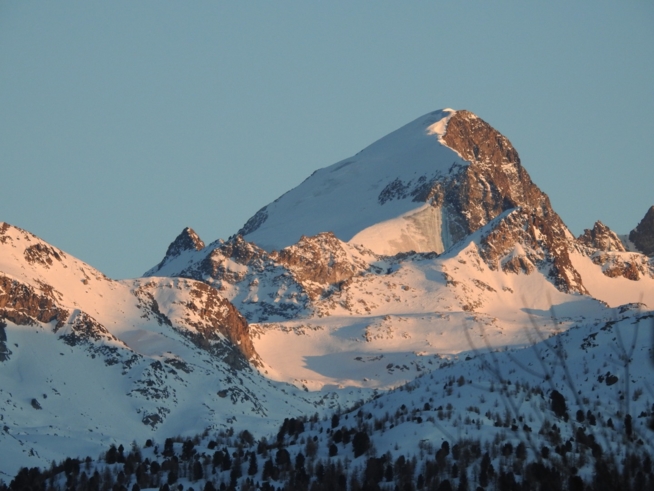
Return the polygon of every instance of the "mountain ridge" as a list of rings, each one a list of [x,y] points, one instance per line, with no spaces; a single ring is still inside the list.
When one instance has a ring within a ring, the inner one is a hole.
[[[586,349],[619,319],[621,331],[648,317],[631,311],[654,307],[654,258],[626,248],[615,233],[599,222],[576,239],[552,208],[548,196],[534,184],[509,140],[471,112],[447,109],[428,113],[381,139],[354,156],[320,170],[253,216],[235,236],[207,244],[188,226],[171,242],[162,260],[140,278],[116,281],[24,230],[2,223],[0,230],[0,394],[7,403],[0,410],[5,429],[0,440],[17,452],[5,468],[56,459],[62,440],[68,453],[96,452],[106,442],[213,430],[246,429],[264,437],[283,418],[340,411],[406,385],[422,376],[470,370],[469,360],[504,349],[521,357],[537,336],[563,341],[567,332]],[[646,245],[652,208],[637,228],[636,247]],[[581,356],[574,345],[570,356]],[[104,408],[96,401],[111,400]]]

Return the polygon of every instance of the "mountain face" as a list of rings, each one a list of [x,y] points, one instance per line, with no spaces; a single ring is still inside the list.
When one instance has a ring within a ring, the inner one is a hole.
[[[492,222],[495,229],[486,235],[481,244],[481,257],[490,269],[519,272],[542,271],[563,292],[589,294],[582,273],[575,264],[575,256],[593,256],[596,264],[605,267],[606,276],[633,279],[651,274],[649,264],[605,254],[600,258],[594,251],[619,252],[619,241],[612,232],[597,225],[589,236],[575,239],[551,206],[548,198],[531,180],[511,143],[487,123],[468,111],[446,109],[427,114],[374,143],[353,157],[315,172],[301,184],[262,209],[249,220],[229,244],[217,243],[202,249],[191,247],[181,257],[174,248],[159,265],[146,273],[188,277],[210,282],[222,290],[250,320],[255,322],[296,316],[305,309],[312,309],[319,295],[330,295],[347,275],[336,281],[329,281],[318,271],[314,256],[301,275],[295,265],[303,261],[301,249],[311,240],[329,232],[342,244],[335,248],[360,248],[366,258],[345,268],[351,273],[374,272],[373,259],[411,252],[440,254]],[[338,254],[337,250],[323,247],[321,254]],[[259,274],[267,268],[270,284]],[[256,253],[237,252],[243,248],[256,249]],[[601,233],[614,235],[601,240]]]
[[[14,472],[20,465],[44,465],[68,455],[96,455],[106,441],[139,441],[211,431],[247,430],[265,437],[285,418],[316,414],[313,420],[392,390],[381,402],[368,401],[366,411],[403,401],[415,411],[430,411],[397,388],[420,388],[420,398],[449,397],[454,376],[479,377],[479,387],[494,386],[479,358],[510,349],[500,357],[519,383],[539,384],[531,368],[521,375],[515,371],[535,361],[528,347],[540,342],[542,356],[559,356],[561,345],[580,366],[590,364],[595,375],[574,372],[593,397],[613,391],[593,383],[613,355],[606,346],[595,361],[584,361],[584,353],[616,332],[625,333],[651,317],[641,311],[654,305],[654,259],[647,256],[654,228],[654,206],[629,237],[641,253],[625,248],[619,237],[600,221],[576,239],[550,205],[548,197],[531,180],[510,141],[473,113],[447,109],[426,114],[369,146],[355,156],[322,169],[254,215],[234,237],[205,244],[193,230],[186,227],[167,249],[164,258],[139,279],[116,281],[24,230],[0,223],[0,400],[0,418],[4,427],[0,441],[11,457],[0,459],[0,472]],[[476,418],[478,427],[497,427],[497,415]],[[647,343],[633,341],[639,360],[646,358]],[[485,398],[471,385],[464,400]],[[626,412],[621,402],[610,406],[618,418]],[[549,415],[542,407],[524,417]],[[564,384],[551,381],[553,390],[565,392]],[[644,398],[636,406],[649,418]],[[503,375],[495,382],[512,391]],[[525,393],[525,399],[544,396],[542,392]],[[483,434],[492,439],[500,434],[491,429]],[[446,431],[459,432],[461,420]],[[433,436],[433,425],[419,430]],[[429,388],[444,386],[442,395]],[[567,397],[581,398],[574,390]]]
[[[442,252],[508,210],[522,210],[521,226],[528,233],[514,232],[541,250],[539,254],[550,263],[550,274],[562,290],[586,293],[582,279],[571,263],[570,254],[575,246],[572,237],[560,218],[552,209],[548,198],[531,180],[511,143],[487,123],[468,111],[446,110],[430,113],[383,138],[353,157],[316,172],[301,184],[261,210],[238,232],[265,249],[286,247],[303,235],[331,230],[340,240],[360,245],[380,255],[392,255],[404,252]],[[489,253],[486,257],[497,256],[497,252]],[[494,247],[489,241],[487,251]]]
[[[441,252],[507,210],[521,206],[541,216],[553,214],[547,197],[532,182],[510,142],[485,122],[470,112],[445,109],[428,114],[383,138],[355,156],[316,172],[301,184],[258,212],[239,232],[245,239],[256,243],[265,249],[279,249],[295,243],[301,235],[313,235],[330,230],[341,240],[360,244],[379,254],[392,255],[401,252]]]
[[[413,375],[441,363],[442,358],[471,349],[469,341],[462,333],[462,325],[496,345],[530,344],[523,327],[534,323],[545,332],[551,332],[553,311],[563,326],[572,326],[592,318],[600,322],[612,315],[610,308],[635,301],[654,305],[654,265],[645,255],[625,251],[615,233],[600,223],[576,239],[551,207],[548,197],[532,182],[510,141],[469,111],[442,110],[428,114],[377,141],[353,157],[313,173],[307,180],[255,214],[235,237],[200,248],[190,247],[182,254],[168,256],[145,275],[194,278],[212,285],[234,304],[251,323],[254,341],[269,376],[309,389],[344,386],[387,388],[411,380]],[[286,346],[283,362],[278,357],[280,345]]]
[[[630,232],[629,239],[636,246],[639,251],[651,257],[654,255],[654,206],[652,206],[635,229]]]

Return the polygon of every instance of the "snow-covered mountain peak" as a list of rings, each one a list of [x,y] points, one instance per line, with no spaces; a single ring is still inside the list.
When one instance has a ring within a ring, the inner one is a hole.
[[[238,233],[266,250],[278,250],[297,242],[302,235],[313,236],[328,230],[343,241],[361,245],[377,254],[388,255],[411,251],[441,253],[456,242],[484,225],[507,209],[519,207],[531,210],[541,216],[552,213],[547,196],[534,185],[510,142],[487,123],[469,111],[446,109],[426,114],[378,140],[354,156],[315,172],[301,184],[257,212]]]
[[[186,227],[169,247],[166,253],[167,256],[178,255],[182,252],[188,250],[200,250],[206,247],[204,243],[192,228]]]
[[[302,235],[313,236],[321,232],[330,231],[343,241],[349,241],[360,232],[379,223],[399,218],[410,237],[417,236],[411,246],[374,244],[374,240],[358,242],[378,253],[399,252],[412,249],[433,250],[433,244],[424,243],[426,239],[413,229],[413,219],[401,220],[401,216],[415,214],[426,200],[423,195],[430,183],[454,170],[467,165],[456,153],[439,141],[449,119],[455,112],[451,110],[430,112],[380,139],[352,157],[317,171],[300,185],[261,210],[246,223],[238,233],[267,250],[279,250],[297,242]],[[427,214],[419,222],[427,220],[433,226],[437,226],[438,217]],[[401,236],[394,240],[403,241]]]

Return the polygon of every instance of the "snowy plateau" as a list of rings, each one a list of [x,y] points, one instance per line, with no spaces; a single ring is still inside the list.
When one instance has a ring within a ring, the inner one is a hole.
[[[160,262],[139,278],[116,281],[17,226],[0,224],[0,480],[0,489],[288,489],[292,490],[605,489],[654,489],[651,455],[654,432],[654,258],[654,206],[627,235],[618,235],[600,222],[575,238],[528,174],[509,140],[471,112],[443,109],[418,118],[343,161],[316,171],[298,186],[262,208],[232,237],[207,244],[190,228],[183,229]]]

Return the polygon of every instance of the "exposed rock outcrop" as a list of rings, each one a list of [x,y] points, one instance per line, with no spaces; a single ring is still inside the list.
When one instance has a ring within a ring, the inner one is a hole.
[[[186,227],[175,239],[169,246],[164,257],[160,263],[146,273],[146,275],[153,275],[160,271],[164,266],[172,261],[186,251],[197,251],[201,250],[205,247],[204,243],[193,229]]]
[[[143,312],[142,317],[155,320],[161,325],[166,325],[188,339],[195,345],[211,354],[236,369],[248,368],[248,361],[257,366],[260,362],[249,335],[249,327],[247,321],[229,301],[221,296],[216,289],[205,283],[192,280],[177,280],[172,283],[159,281],[137,282],[137,286],[132,292],[138,300],[140,308]],[[179,290],[178,294],[182,300],[169,301],[166,291],[171,288]],[[182,311],[176,309],[175,305],[183,305]]]
[[[577,241],[582,250],[596,265],[600,266],[603,274],[608,277],[613,278],[623,277],[633,281],[637,281],[644,277],[652,276],[653,268],[647,257],[635,252],[628,252],[619,236],[598,220],[592,230],[585,229],[583,234],[578,237]]]
[[[224,242],[219,241],[209,246],[212,250],[204,251],[186,267],[171,274],[172,276],[199,280],[217,289],[220,293],[235,304],[241,313],[251,322],[261,322],[273,319],[288,319],[312,307],[313,302],[339,288],[342,283],[370,269],[369,259],[378,257],[362,247],[344,243],[328,231],[311,237],[303,237],[295,244],[279,251],[268,252],[237,235]],[[154,268],[149,274],[156,274]]]
[[[611,251],[624,252],[625,248],[620,239],[612,230],[601,222],[597,221],[594,225],[593,230],[585,229],[583,234],[576,239],[582,244],[588,247],[607,252]]]
[[[522,166],[517,152],[506,138],[480,118],[468,111],[458,111],[450,118],[443,141],[471,164],[460,170],[453,179],[448,179],[441,188],[444,202],[457,218],[458,227],[450,231],[455,234],[455,241],[482,227],[507,210],[519,207],[536,216],[548,216],[554,213],[548,198],[532,181],[526,170]]]
[[[248,361],[256,366],[260,366],[260,359],[253,346],[247,321],[229,301],[221,297],[215,289],[201,282],[196,282],[192,285],[191,294],[193,300],[186,303],[186,307],[196,316],[186,315],[186,323],[194,328],[197,334],[186,331],[195,344],[202,348],[206,349],[225,361],[234,368],[242,369],[248,367]],[[229,342],[224,342],[225,337]]]
[[[599,251],[591,255],[592,262],[602,267],[602,273],[610,278],[623,277],[633,281],[637,281],[643,277],[648,276],[652,276],[653,273],[652,266],[645,256],[637,253],[619,253]]]
[[[304,288],[312,300],[317,299],[330,285],[337,284],[350,279],[355,275],[368,269],[368,264],[360,258],[355,257],[346,250],[346,244],[341,241],[330,232],[325,232],[312,237],[302,236],[298,244],[270,253],[272,258],[289,269],[295,278]]]
[[[3,275],[0,275],[0,320],[7,320],[19,325],[34,325],[38,322],[45,323],[55,322],[55,328],[62,327],[69,317],[69,312],[57,306],[54,301],[49,295],[37,293],[33,288]]]
[[[629,239],[637,247],[640,252],[649,256],[654,256],[654,206],[652,206],[635,229],[630,232]]]
[[[167,250],[166,256],[176,256],[187,250],[200,250],[206,247],[204,243],[192,228],[186,227],[170,245]]]
[[[537,269],[548,268],[548,275],[560,291],[571,292],[588,293],[579,274],[572,264],[570,256],[573,239],[557,214],[540,215],[526,210],[515,210],[500,220],[487,235],[483,236],[480,242],[480,255],[493,270],[501,268],[504,272],[529,274]]]
[[[442,185],[438,184],[434,189],[443,194],[442,200],[456,219],[457,226],[449,230],[456,238],[460,235],[466,236],[482,227],[507,210],[519,208],[519,212],[512,213],[482,240],[482,255],[489,264],[509,272],[523,272],[528,274],[546,261],[549,265],[551,278],[560,290],[570,292],[587,293],[579,274],[574,268],[570,259],[571,236],[566,226],[552,208],[548,197],[532,181],[526,170],[522,167],[518,153],[507,139],[483,120],[468,111],[458,111],[449,120],[443,140],[451,148],[459,153],[470,165],[460,170],[455,177]],[[523,244],[525,253],[516,254],[515,249],[516,244]]]

